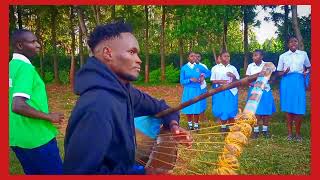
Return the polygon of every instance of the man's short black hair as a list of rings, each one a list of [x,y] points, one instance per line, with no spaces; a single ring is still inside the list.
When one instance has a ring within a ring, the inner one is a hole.
[[[120,33],[132,33],[132,28],[130,24],[126,23],[123,21],[119,21],[115,22],[97,26],[90,35],[88,40],[88,44],[91,50],[93,51],[96,46],[102,41],[104,40],[108,40],[120,36]]]
[[[33,33],[29,30],[25,29],[17,29],[19,30],[15,30],[11,35],[11,45],[14,46],[19,40],[20,42],[23,37],[25,33]]]
[[[255,51],[254,49],[254,53],[258,53],[262,56],[264,56],[264,51],[260,49],[256,49]]]

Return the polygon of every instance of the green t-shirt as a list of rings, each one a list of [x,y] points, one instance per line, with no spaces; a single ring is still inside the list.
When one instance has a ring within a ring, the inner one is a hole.
[[[35,109],[44,113],[48,113],[48,104],[46,91],[44,82],[42,80],[32,64],[18,59],[12,59],[9,64],[9,142],[10,146],[18,146],[18,147],[30,149],[38,147],[47,143],[56,136],[58,132],[56,127],[50,122],[46,120],[35,119],[17,114],[12,111],[12,105],[13,97],[20,96],[28,98],[27,103],[29,105]]]

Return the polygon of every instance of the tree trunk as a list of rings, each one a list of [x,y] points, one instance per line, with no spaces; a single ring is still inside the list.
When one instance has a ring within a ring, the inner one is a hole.
[[[116,19],[116,7],[114,4],[112,7],[112,12],[111,16],[113,21],[117,20]]]
[[[245,73],[248,65],[249,48],[247,47],[249,47],[248,40],[248,23],[247,10],[245,5],[243,8],[243,15],[244,31],[244,63],[243,65],[244,71]]]
[[[161,45],[161,53],[160,51],[161,59],[161,81],[164,82],[165,80],[165,32],[164,34],[165,28],[165,15],[166,11],[165,10],[165,6],[162,6],[162,10],[161,27],[161,39],[160,37]]]
[[[57,49],[56,30],[56,23],[58,12],[58,11],[55,6],[52,6],[51,9],[51,35],[52,37],[51,42],[52,40],[53,53],[54,71],[54,82],[58,84],[60,84],[59,74],[58,65]]]
[[[88,45],[87,40],[88,42],[88,35],[87,28],[85,23],[84,16],[82,9],[78,6],[75,6],[77,10],[78,14],[77,12],[78,15],[80,27],[82,34],[82,41],[83,39],[85,43],[88,50],[89,56],[92,56],[92,54],[91,50]]]
[[[17,9],[18,21],[18,25],[19,29],[22,29],[23,28],[22,23],[22,13],[21,6],[17,5]]]
[[[40,62],[40,75],[43,79],[44,77],[43,62],[43,56],[44,52],[43,54],[44,49],[43,45],[44,45],[42,37],[40,31],[41,33],[41,23],[40,16],[38,15],[36,15],[36,30],[35,34],[38,39],[39,42],[41,46],[40,53],[40,58],[39,56]]]
[[[81,29],[79,24],[79,40],[78,38],[79,44],[79,55],[80,63],[80,67],[82,67],[84,63],[83,46],[83,37],[82,33],[83,34]]]
[[[95,21],[95,24],[98,25],[100,24],[100,6],[96,5],[92,5],[94,6],[91,6],[93,10],[94,17]]]
[[[288,15],[289,17],[289,7],[290,6],[286,5],[284,7],[285,12],[284,21],[284,31],[283,38],[285,42],[284,45],[284,49],[287,49],[288,33],[289,31],[288,21],[289,21],[288,17],[289,19]]]
[[[179,51],[180,63],[180,67],[182,67],[184,62],[183,51],[183,42],[182,38],[179,38]]]
[[[222,49],[223,51],[227,51],[227,37],[228,25],[226,17],[225,19],[224,17],[223,24],[224,22],[223,27],[224,27],[223,30],[223,40]]]
[[[149,29],[148,25],[149,25],[148,13],[149,15],[148,10],[149,12],[148,7],[149,6],[145,5],[145,18],[146,22],[145,27],[145,61],[146,59],[145,66],[145,83],[148,83],[149,81],[149,41],[148,43],[149,39]]]
[[[303,38],[300,31],[298,19],[297,9],[297,5],[293,5],[291,6],[292,8],[292,25],[296,36],[299,42],[299,48],[300,50],[304,50],[304,47]]]
[[[13,32],[16,28],[16,23],[15,12],[14,7],[15,6],[11,5],[9,7],[10,12],[9,16],[10,22],[9,29],[9,33]]]
[[[75,67],[75,40],[74,23],[73,21],[74,17],[74,11],[72,5],[70,8],[70,29],[71,41],[72,39],[71,44],[71,57],[69,77],[71,88],[72,91],[74,87],[74,83]]]

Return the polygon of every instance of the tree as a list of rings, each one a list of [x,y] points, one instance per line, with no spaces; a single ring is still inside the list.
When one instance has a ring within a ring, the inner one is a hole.
[[[95,21],[95,24],[98,25],[100,24],[100,18],[101,20],[100,15],[100,6],[96,5],[91,6],[92,8]]]
[[[18,20],[18,25],[19,29],[22,29],[23,28],[22,21],[22,15],[23,17],[22,12],[21,6],[17,6],[17,10]]]
[[[299,42],[299,48],[300,50],[304,50],[304,47],[303,38],[300,31],[298,19],[297,9],[297,5],[293,5],[291,6],[292,10],[292,23],[295,34]]]
[[[70,20],[69,24],[70,28],[71,44],[70,52],[71,56],[70,66],[69,77],[71,87],[72,91],[74,86],[75,66],[75,39],[74,22],[74,7],[72,6],[70,6],[70,16],[69,14]]]
[[[244,31],[243,35],[244,39],[244,62],[243,66],[245,73],[248,65],[249,51],[249,44],[248,40],[249,36],[248,29],[249,31],[249,25],[254,23],[254,20],[256,16],[255,10],[255,6],[242,6],[241,8],[243,13],[243,17]]]
[[[149,18],[148,20],[149,13],[149,9],[147,5],[145,5],[145,10],[144,8],[145,12],[145,62],[146,60],[145,65],[145,83],[148,83],[149,81]]]
[[[16,23],[15,12],[14,7],[15,6],[11,5],[9,7],[10,12],[9,13],[9,23],[10,21],[9,27],[9,31],[10,33],[14,31],[16,28]]]
[[[160,51],[161,65],[161,81],[164,82],[165,80],[165,32],[164,34],[165,30],[165,26],[166,14],[166,7],[164,6],[162,6],[162,10],[161,27],[161,32],[160,41],[161,47]]]
[[[53,53],[54,71],[54,82],[58,84],[60,84],[59,72],[58,67],[57,47],[56,30],[57,19],[58,13],[58,8],[57,10],[56,6],[52,6],[51,11],[51,34],[52,38],[51,41],[53,49]]]

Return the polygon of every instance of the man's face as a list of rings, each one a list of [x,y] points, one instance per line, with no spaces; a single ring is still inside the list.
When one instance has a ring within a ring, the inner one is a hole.
[[[258,52],[254,52],[253,54],[253,58],[252,56],[254,62],[256,63],[260,63],[262,59],[262,55]]]
[[[195,53],[190,53],[188,57],[189,62],[191,63],[195,63],[196,62],[196,58],[197,58]]]
[[[19,51],[20,52],[27,57],[30,58],[38,54],[40,50],[40,44],[38,42],[37,38],[34,34],[30,32],[25,32],[27,33],[24,33],[22,38],[16,45],[16,47]]]
[[[291,38],[288,43],[288,46],[291,51],[294,52],[298,49],[298,42],[297,38]]]
[[[133,81],[137,80],[139,73],[141,69],[141,64],[142,62],[138,55],[140,48],[139,50],[139,45],[136,38],[130,33],[122,33],[121,32],[120,37],[114,39],[110,41],[109,46],[111,50],[111,57],[107,63],[109,67],[122,81],[126,82]]]

